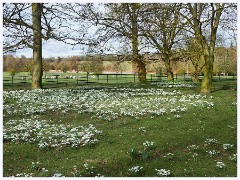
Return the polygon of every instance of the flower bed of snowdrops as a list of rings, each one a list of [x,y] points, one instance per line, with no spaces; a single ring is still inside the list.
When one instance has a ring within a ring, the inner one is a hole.
[[[160,116],[170,115],[179,122],[183,113],[187,113],[191,109],[215,108],[213,101],[216,99],[208,95],[192,94],[187,94],[188,91],[174,90],[173,85],[165,86],[169,89],[163,89],[163,86],[158,84],[156,87],[147,87],[119,85],[115,86],[84,86],[73,89],[57,89],[33,90],[3,91],[3,114],[4,118],[3,125],[3,141],[17,143],[35,143],[41,150],[46,150],[54,148],[63,148],[67,147],[74,148],[80,148],[86,146],[94,146],[97,142],[101,143],[101,134],[105,133],[90,123],[84,126],[65,123],[61,120],[61,113],[66,114],[76,113],[83,114],[88,114],[88,117],[92,118],[91,123],[96,119],[107,121],[119,121],[123,118],[129,118],[131,120],[145,118],[154,118]],[[187,146],[187,151],[190,160],[192,158],[194,162],[198,161],[203,155],[208,157],[214,159],[217,171],[225,171],[228,167],[230,162],[236,163],[237,159],[237,155],[234,149],[234,144],[227,141],[219,143],[215,138],[209,138],[203,143],[207,148],[195,144]],[[48,171],[47,164],[33,161],[32,166],[33,170],[25,173],[11,173],[17,177],[22,177],[36,176],[34,169],[41,173],[45,176],[61,177],[66,175],[60,169],[45,175]],[[73,166],[72,175],[77,177],[82,176],[105,176],[100,172],[96,171],[94,167],[90,167],[88,164],[84,164],[82,168]],[[127,171],[128,176],[141,176],[145,174],[146,167],[138,164],[139,157],[131,161],[136,162],[135,166],[131,166]],[[169,176],[174,176],[174,169],[168,167],[154,166],[154,172],[156,176],[164,177]],[[44,116],[40,116],[49,113],[56,114],[59,118],[58,124]],[[153,141],[145,141],[143,144],[144,148],[155,145]],[[227,153],[229,161],[218,158],[222,152]],[[176,155],[171,152],[162,157],[171,160]],[[138,129],[143,132],[148,131],[144,126]],[[181,87],[189,88],[190,86],[181,85]],[[202,149],[207,150],[202,153]]]
[[[204,95],[194,94],[185,94],[180,91],[174,90],[169,90],[167,91],[161,88],[131,88],[123,86],[106,87],[102,86],[97,86],[94,88],[86,86],[76,89],[68,89],[54,90],[50,89],[42,90],[29,90],[25,91],[21,90],[17,91],[4,91],[3,96],[4,106],[3,104],[4,115],[10,114],[31,115],[42,114],[46,112],[61,112],[63,113],[76,112],[81,114],[86,113],[91,114],[92,119],[93,118],[101,119],[109,121],[117,119],[121,117],[131,117],[139,119],[144,116],[149,116],[154,117],[163,115],[167,113],[171,113],[177,117],[181,116],[181,112],[185,112],[190,108],[210,108],[214,106],[211,100],[212,97]]]
[[[47,112],[60,113],[66,113],[76,112],[81,114],[88,113],[92,119],[100,119],[109,121],[116,120],[121,117],[129,117],[138,119],[145,116],[149,116],[152,118],[170,113],[176,118],[181,118],[181,113],[185,113],[190,108],[211,108],[215,105],[211,101],[212,97],[204,96],[197,94],[184,94],[180,91],[173,90],[167,91],[160,88],[132,88],[120,85],[111,87],[107,86],[100,86],[92,87],[86,86],[75,89],[66,89],[54,90],[50,89],[42,90],[33,90],[3,91],[3,103],[4,116],[11,115],[20,115],[24,117],[29,117],[18,120],[13,120],[4,121],[3,135],[4,141],[37,143],[39,148],[44,149],[69,146],[74,147],[81,147],[87,145],[92,145],[98,141],[95,135],[102,133],[91,124],[87,127],[80,126],[76,127],[68,125],[51,123],[51,120],[42,120],[39,116]]]

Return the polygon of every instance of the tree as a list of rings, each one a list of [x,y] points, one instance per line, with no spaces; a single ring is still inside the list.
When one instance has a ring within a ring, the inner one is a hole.
[[[204,62],[203,53],[201,47],[201,46],[195,38],[189,38],[187,44],[187,49],[183,52],[185,53],[185,57],[187,57],[187,62],[188,60],[192,63],[193,69],[193,71],[191,71],[192,81],[195,82],[199,82],[198,75],[199,77],[200,71],[201,73],[203,69],[205,64]]]
[[[140,29],[143,34],[147,39],[154,49],[161,53],[161,58],[165,64],[167,76],[167,80],[173,80],[172,62],[177,60],[179,57],[174,49],[174,45],[176,49],[176,45],[180,40],[181,32],[185,24],[182,20],[181,15],[180,17],[181,4],[177,3],[171,4],[147,4],[145,8],[146,13],[143,17],[144,23],[141,24]]]
[[[205,63],[204,72],[204,77],[201,84],[201,92],[204,93],[210,93],[211,91],[212,82],[213,68],[214,56],[217,34],[217,32],[219,25],[221,19],[220,19],[226,5],[227,4],[221,3],[223,4],[217,3],[196,3],[190,4],[192,3],[187,3],[186,6],[187,11],[182,12],[182,16],[186,18],[188,24],[192,29],[194,33],[194,35],[197,41],[201,47],[202,54],[202,58],[203,58]]]
[[[87,19],[98,26],[98,35],[99,47],[105,47],[109,48],[110,47],[105,45],[112,39],[117,40],[121,45],[121,40],[130,44],[131,44],[132,57],[132,61],[133,65],[137,68],[138,76],[139,81],[143,83],[146,82],[146,69],[145,64],[139,53],[139,34],[140,36],[139,27],[139,23],[141,23],[140,15],[141,13],[141,9],[142,5],[138,3],[113,3],[109,4],[90,4],[86,5],[84,14],[79,15],[85,20]],[[100,7],[104,7],[103,11]]]
[[[9,55],[7,56],[6,57],[6,71],[10,72],[11,76],[15,76],[15,74],[21,72],[22,70],[22,68],[24,65],[23,61],[19,58],[14,58],[13,56]]]
[[[42,88],[42,77],[43,73],[42,62],[42,29],[41,20],[43,5],[39,3],[33,3],[32,6],[32,19],[33,37],[33,66],[32,83],[32,87],[33,89],[37,89]]]
[[[60,4],[26,3],[3,3],[3,21],[4,37],[3,48],[5,53],[15,51],[18,49],[27,48],[31,48],[33,51],[33,70],[32,85],[32,89],[37,89],[42,88],[42,77],[43,73],[42,62],[42,40],[56,39],[56,40],[64,42],[71,45],[82,44],[87,43],[83,40],[84,32],[80,33],[81,32],[76,33],[76,30],[72,27],[80,28],[72,25],[76,22],[71,21],[71,13],[68,13],[64,6]]]
[[[88,76],[91,73],[97,74],[101,74],[103,70],[104,69],[102,60],[96,55],[97,56],[88,56],[86,61],[80,62],[79,66],[81,71],[86,72]]]

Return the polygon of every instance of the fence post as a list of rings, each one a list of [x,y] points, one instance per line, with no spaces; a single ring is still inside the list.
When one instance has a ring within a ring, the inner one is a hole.
[[[12,86],[13,84],[13,78],[14,76],[12,74]]]
[[[87,84],[88,82],[88,76],[89,74],[87,72]]]
[[[108,73],[107,75],[107,84],[108,82]]]
[[[135,72],[134,74],[134,84],[135,82]]]

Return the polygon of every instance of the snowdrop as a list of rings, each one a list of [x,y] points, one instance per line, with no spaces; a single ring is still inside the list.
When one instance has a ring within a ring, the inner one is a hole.
[[[210,144],[208,145],[215,144],[218,142],[216,139],[212,138],[207,138],[205,141],[205,143]]]
[[[233,144],[223,144],[223,148],[224,150],[228,150],[232,148],[233,146]]]
[[[222,169],[226,166],[223,162],[219,161],[221,162],[217,162],[216,165],[217,168]]]
[[[169,112],[175,113],[176,112],[184,112],[193,107],[204,107],[206,108],[213,107],[213,103],[208,98],[208,96],[194,95],[183,95],[183,93],[179,91],[166,91],[160,88],[131,88],[122,85],[113,87],[103,86],[85,86],[74,89],[66,89],[54,90],[50,89],[38,90],[16,91],[3,91],[3,105],[4,115],[11,114],[31,115],[40,114],[47,112],[57,112],[66,114],[70,112],[77,112],[80,114],[85,113],[89,113],[91,117],[109,121],[117,119],[123,116],[129,116],[138,119],[149,114],[152,117],[161,116]]]
[[[157,175],[161,177],[166,177],[170,175],[170,173],[171,175],[170,170],[162,169],[155,169],[156,172],[157,170]]]
[[[5,124],[3,129],[4,133],[4,140],[8,141],[16,142],[20,142],[37,143],[39,148],[46,150],[50,148],[62,147],[67,146],[78,147],[82,147],[88,145],[90,146],[98,142],[98,139],[96,139],[96,135],[103,132],[98,130],[91,124],[85,127],[81,126],[74,127],[69,125],[66,126],[62,124],[51,124],[50,125],[51,121],[42,120],[34,119],[36,120],[28,119],[23,119],[21,120],[10,120]]]
[[[131,173],[133,174],[137,174],[144,168],[139,166],[138,166],[134,166],[129,169],[127,170]]]

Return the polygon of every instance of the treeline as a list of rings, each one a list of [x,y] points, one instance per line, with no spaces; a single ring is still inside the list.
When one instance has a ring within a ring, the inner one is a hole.
[[[160,54],[161,58],[158,71],[166,73],[168,81],[174,80],[174,66],[181,67],[176,62],[184,62],[188,72],[192,68],[193,79],[197,80],[198,74],[203,72],[204,76],[201,82],[201,93],[211,93],[212,77],[215,71],[228,71],[233,69],[235,65],[229,65],[227,59],[232,57],[224,52],[229,53],[225,48],[221,49],[224,53],[220,58],[216,60],[217,52],[218,47],[228,47],[231,41],[232,46],[237,46],[237,3],[88,3],[84,4],[74,3],[67,3],[63,4],[55,3],[3,3],[3,49],[4,53],[16,51],[27,47],[33,49],[33,60],[32,89],[42,88],[42,74],[43,76],[42,51],[43,41],[52,40],[60,41],[70,45],[79,47],[81,51],[87,54],[99,54],[113,52],[116,54],[131,54],[131,59],[133,70],[137,72],[137,76],[140,83],[145,83],[148,63],[143,57],[141,53],[150,51]],[[59,61],[58,64],[63,63],[62,67],[62,71],[67,71],[67,68],[71,68],[67,61]],[[87,72],[97,63],[93,60],[92,65],[83,66]],[[217,61],[221,63],[216,65]],[[100,64],[95,67],[101,67]],[[78,71],[79,65],[76,66]],[[164,63],[164,67],[160,64]],[[219,70],[213,69],[217,67]]]
[[[129,72],[137,72],[132,66],[131,60],[131,56],[127,55],[123,56],[111,55],[107,55],[103,56],[97,55],[85,56],[83,55],[81,56],[55,57],[43,58],[43,71],[46,72],[53,70],[64,72],[83,72],[88,74],[92,73],[99,74],[105,71],[118,73]],[[225,75],[237,73],[237,53],[235,47],[225,48],[227,47],[216,47],[215,58],[213,69],[214,75],[218,75],[220,73]],[[172,65],[174,74],[182,74],[187,73],[193,76],[193,80],[197,76],[203,73],[204,62],[202,62],[200,57],[194,56],[186,53],[182,58],[175,60]],[[33,62],[32,58],[27,58],[24,56],[19,57],[15,57],[12,55],[3,55],[3,71],[10,72],[12,76],[20,72],[27,72],[32,75],[33,67]],[[143,56],[146,64],[146,69],[147,73],[166,74],[167,72],[165,65],[160,56],[158,58],[152,59],[147,56]]]

